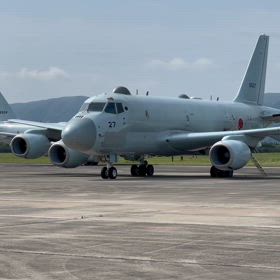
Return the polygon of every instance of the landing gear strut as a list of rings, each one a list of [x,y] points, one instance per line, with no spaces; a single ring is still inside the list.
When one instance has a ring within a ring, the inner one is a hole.
[[[221,170],[217,168],[214,166],[212,166],[210,170],[210,173],[211,177],[226,178],[234,177],[233,176],[233,171],[231,170]]]
[[[139,176],[143,177],[148,176],[153,176],[154,172],[154,166],[147,163],[149,162],[145,161],[139,165],[137,165],[135,164],[131,166],[131,176]]]

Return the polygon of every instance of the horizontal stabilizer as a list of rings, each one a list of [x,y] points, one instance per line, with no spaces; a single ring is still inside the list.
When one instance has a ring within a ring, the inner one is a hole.
[[[11,118],[15,118],[15,115],[13,111],[8,103],[0,91],[0,121],[5,121]]]

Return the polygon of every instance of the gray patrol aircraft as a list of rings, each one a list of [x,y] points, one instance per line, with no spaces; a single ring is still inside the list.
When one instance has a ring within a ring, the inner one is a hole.
[[[50,123],[35,122],[17,119],[15,119],[15,115],[12,109],[2,94],[0,92],[0,142],[3,143],[9,144],[11,148],[11,152],[16,156],[31,159],[38,158],[48,154],[48,151],[52,143],[59,141],[61,138],[61,133],[67,122]],[[69,161],[66,160],[62,163],[58,165],[61,167],[76,167],[80,165],[95,165],[98,163],[95,157],[73,151],[71,155],[79,158],[83,158],[83,160]],[[68,156],[68,150],[65,151],[65,156]]]
[[[101,171],[101,177],[113,179],[117,178],[117,170],[114,166],[120,156],[128,159],[139,160],[140,164],[131,166],[131,176],[152,176],[155,168],[145,160],[147,156],[162,156],[181,155],[210,148],[209,156],[212,164],[210,172],[212,177],[233,177],[233,171],[244,167],[251,158],[255,148],[261,140],[267,136],[280,136],[280,127],[269,127],[274,123],[280,121],[280,110],[263,106],[268,48],[269,36],[261,35],[258,41],[237,95],[232,102],[220,102],[190,99],[132,95],[126,87],[118,87],[111,93],[92,97],[85,101],[79,112],[66,124],[62,131],[62,140],[52,145],[49,150],[49,157],[55,165],[63,165],[65,161],[72,162],[83,161],[83,155],[96,156],[108,163]]]

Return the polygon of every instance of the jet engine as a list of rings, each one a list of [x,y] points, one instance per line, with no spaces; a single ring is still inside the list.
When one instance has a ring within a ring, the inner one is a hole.
[[[53,164],[60,167],[69,168],[73,168],[77,167],[86,163],[88,159],[88,156],[82,153],[75,150],[68,148],[61,140],[59,141],[54,143],[49,149],[48,154],[50,159]]]
[[[247,164],[251,157],[251,153],[250,149],[246,143],[236,140],[223,140],[225,141],[220,141],[216,143],[211,147],[209,155],[212,165],[221,170],[235,170],[239,169],[243,167]]]
[[[45,135],[37,134],[27,133],[25,134],[19,134],[13,138],[10,144],[11,149],[12,153],[16,155],[17,156],[26,158],[31,159],[38,158],[42,156],[47,153],[48,149],[49,149],[50,143],[48,139]]]

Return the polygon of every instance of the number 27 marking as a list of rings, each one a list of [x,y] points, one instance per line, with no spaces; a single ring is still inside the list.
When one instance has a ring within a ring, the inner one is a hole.
[[[114,122],[110,122],[109,120],[108,124],[110,128],[112,128],[116,126],[116,122],[112,121]]]

